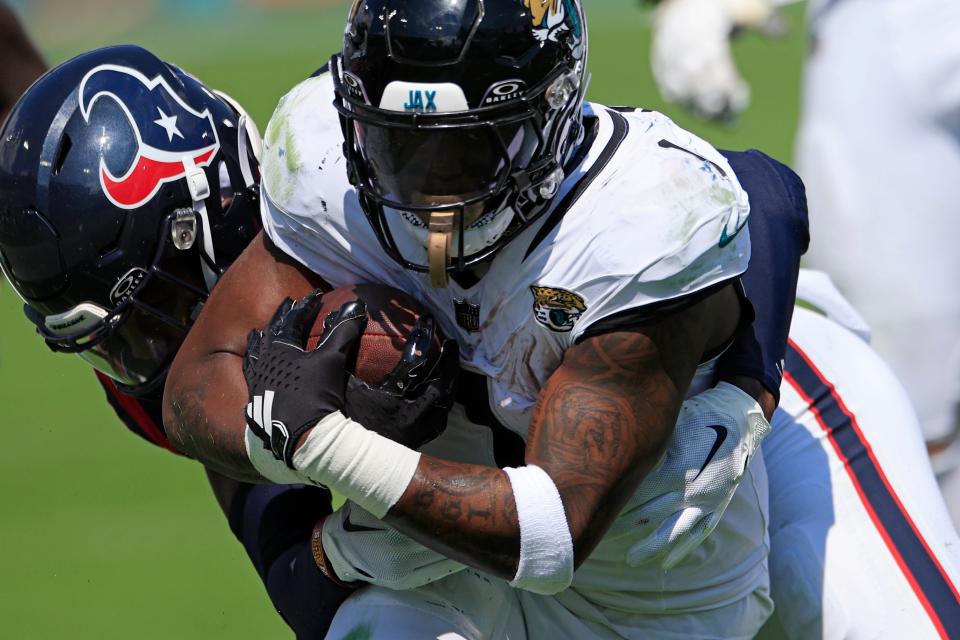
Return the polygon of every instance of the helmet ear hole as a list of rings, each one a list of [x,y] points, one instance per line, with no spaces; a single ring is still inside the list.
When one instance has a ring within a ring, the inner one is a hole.
[[[62,138],[60,147],[58,150],[53,168],[53,175],[58,176],[64,165],[67,157],[73,145],[72,140],[69,134],[65,134]]]
[[[100,249],[99,256],[99,260],[102,262],[111,254],[118,250],[119,246],[119,241],[123,231],[123,225],[121,225],[115,237]]]

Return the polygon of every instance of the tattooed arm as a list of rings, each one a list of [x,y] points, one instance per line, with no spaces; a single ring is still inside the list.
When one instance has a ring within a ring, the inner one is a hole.
[[[261,233],[235,262],[218,283],[171,366],[164,393],[164,425],[171,442],[180,450],[218,473],[241,481],[262,482],[263,478],[254,470],[247,456],[244,436],[246,428],[244,414],[247,397],[247,388],[241,365],[249,331],[266,325],[281,301],[287,296],[303,296],[319,287],[328,288],[319,278],[282,253]]]
[[[658,322],[631,330],[591,337],[566,352],[564,360],[541,392],[531,423],[525,462],[542,467],[551,477],[559,490],[573,540],[576,566],[584,562],[645,476],[655,466],[673,429],[682,402],[702,354],[719,345],[733,332],[738,316],[737,298],[729,287],[699,303]],[[508,579],[516,575],[520,548],[519,525],[510,481],[502,470],[450,462],[423,455],[411,484],[385,518],[391,525],[429,547],[453,559]]]

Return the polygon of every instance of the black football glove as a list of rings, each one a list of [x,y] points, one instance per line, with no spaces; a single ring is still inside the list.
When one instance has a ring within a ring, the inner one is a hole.
[[[275,457],[293,468],[292,460],[296,445],[302,435],[329,414],[343,410],[348,376],[347,367],[364,329],[367,318],[365,305],[358,300],[347,303],[326,318],[322,340],[314,350],[305,350],[310,331],[322,306],[322,292],[318,290],[298,301],[284,300],[265,330],[250,332],[243,368],[248,388],[249,401],[246,412],[248,425]]]
[[[406,344],[400,361],[382,383],[371,385],[351,375],[347,385],[345,414],[367,428],[408,447],[415,449],[439,436],[446,427],[448,413],[454,401],[456,380],[459,372],[459,355],[457,342],[446,339],[438,349],[434,346],[436,329],[435,321],[428,315],[422,315],[418,320]]]

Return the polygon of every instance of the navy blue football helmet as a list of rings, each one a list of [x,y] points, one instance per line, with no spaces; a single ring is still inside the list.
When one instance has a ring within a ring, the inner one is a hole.
[[[257,130],[237,103],[138,46],[118,46],[85,53],[53,69],[37,81],[15,105],[0,134],[0,267],[26,304],[25,311],[52,350],[76,353],[134,393],[157,387],[214,282],[259,231]]]
[[[442,286],[448,273],[475,265],[489,258],[547,209],[565,176],[564,166],[583,135],[582,106],[586,83],[587,32],[581,0],[357,0],[350,13],[342,53],[330,61],[351,181],[357,188],[364,209],[385,251],[407,269],[431,273],[435,284]]]

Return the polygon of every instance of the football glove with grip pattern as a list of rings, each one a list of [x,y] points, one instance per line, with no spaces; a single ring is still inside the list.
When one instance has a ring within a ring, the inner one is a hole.
[[[352,351],[362,333],[367,318],[365,305],[359,301],[348,302],[326,319],[323,338],[314,350],[306,351],[305,346],[313,323],[322,305],[322,292],[316,291],[295,302],[288,298],[282,303],[265,329],[250,332],[242,369],[248,385],[249,401],[246,412],[248,425],[275,457],[293,468],[292,458],[299,438],[325,417],[344,408],[347,379],[345,372]]]
[[[348,302],[325,319],[323,338],[314,350],[305,350],[310,330],[322,306],[322,293],[317,291],[298,301],[284,300],[265,330],[250,332],[243,368],[248,387],[247,424],[276,458],[293,468],[293,454],[300,437],[326,416],[339,411],[368,429],[410,448],[416,448],[437,437],[445,429],[448,411],[452,405],[459,366],[459,356],[456,341],[435,341],[436,323],[426,313],[418,319],[405,345],[400,361],[380,384],[369,384],[345,372],[366,323],[366,309],[362,301]]]
[[[448,413],[454,402],[455,388],[459,370],[459,354],[457,342],[450,340],[442,341],[438,350],[435,344],[436,324],[430,316],[422,315],[418,319],[406,343],[400,361],[382,383],[373,385],[350,375],[345,398],[345,415],[379,434],[414,450],[439,436],[446,427]]]

